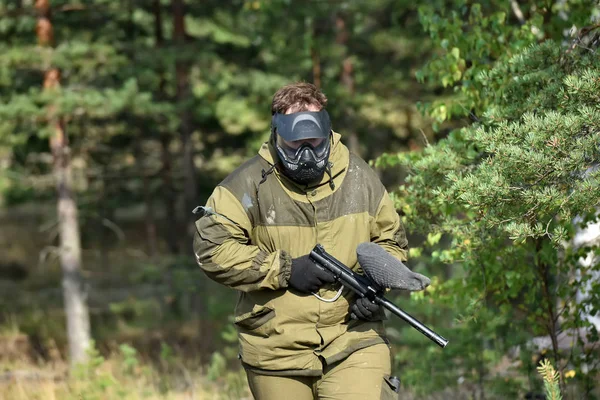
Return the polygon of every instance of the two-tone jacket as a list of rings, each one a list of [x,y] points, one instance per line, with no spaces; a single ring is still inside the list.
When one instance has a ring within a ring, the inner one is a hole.
[[[360,271],[356,253],[357,244],[373,241],[404,262],[407,256],[407,240],[395,207],[380,179],[368,165],[341,143],[339,134],[333,133],[330,160],[330,174],[326,174],[320,184],[309,187],[299,186],[275,169],[277,157],[271,143],[264,143],[258,155],[241,165],[216,187],[206,205],[220,215],[207,215],[197,220],[194,248],[198,263],[208,277],[239,292],[234,321],[239,331],[240,356],[245,366],[266,374],[291,375],[321,375],[324,362],[328,365],[343,359],[356,350],[387,341],[382,321],[367,322],[349,318],[349,308],[355,297],[348,289],[334,302],[325,302],[313,295],[301,294],[288,287],[292,259],[309,253],[318,242],[329,253],[352,269]],[[323,287],[317,295],[326,299],[334,299],[339,287],[334,284]]]

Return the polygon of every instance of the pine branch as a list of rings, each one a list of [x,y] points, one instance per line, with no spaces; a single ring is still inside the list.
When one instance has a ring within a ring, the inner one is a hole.
[[[547,400],[562,400],[562,397],[559,386],[559,374],[555,370],[551,363],[547,359],[543,359],[537,368],[538,372],[542,377],[544,384],[546,395]]]

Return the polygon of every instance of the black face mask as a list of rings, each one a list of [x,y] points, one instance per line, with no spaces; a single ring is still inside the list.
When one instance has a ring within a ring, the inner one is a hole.
[[[282,171],[287,177],[300,184],[308,185],[320,182],[328,166],[328,160],[330,152],[331,136],[331,126],[329,116],[325,109],[318,112],[307,111],[288,114],[274,114],[272,124],[273,142],[282,166]],[[305,143],[296,149],[288,146],[282,139],[290,142],[305,139],[322,139],[320,143],[316,146]]]
[[[276,142],[275,147],[283,168],[282,171],[287,177],[300,184],[308,185],[317,183],[321,181],[328,166],[328,160],[330,152],[330,139],[325,139],[320,145],[315,148],[309,144],[304,144],[297,149],[289,149],[283,142],[275,138]]]

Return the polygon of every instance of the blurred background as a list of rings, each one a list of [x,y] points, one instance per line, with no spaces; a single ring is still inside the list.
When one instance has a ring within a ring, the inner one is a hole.
[[[514,299],[483,313],[468,296],[460,261],[439,250],[452,244],[452,237],[413,221],[402,197],[410,170],[403,161],[448,137],[449,133],[476,123],[493,100],[482,95],[482,74],[529,46],[551,40],[566,49],[582,29],[598,23],[598,2],[579,0],[496,1],[436,0],[417,3],[406,0],[123,0],[0,0],[0,399],[189,399],[251,399],[237,357],[236,333],[232,318],[237,293],[208,281],[197,266],[191,248],[195,205],[203,205],[216,184],[255,152],[269,136],[271,97],[280,86],[300,80],[315,83],[327,96],[334,130],[341,133],[344,144],[371,164],[395,199],[406,224],[412,249],[410,267],[435,279],[428,293],[395,295],[398,304],[450,340],[449,347],[441,350],[400,320],[390,319],[388,329],[394,351],[394,370],[401,377],[403,398],[446,399],[542,398],[544,381],[536,369],[548,347],[518,347],[536,336]],[[596,365],[585,360],[575,366],[563,364],[560,370],[562,386],[569,398],[598,398]],[[514,311],[525,328],[514,334]]]

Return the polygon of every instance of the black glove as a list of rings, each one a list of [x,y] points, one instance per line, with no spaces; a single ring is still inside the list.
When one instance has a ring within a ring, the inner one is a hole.
[[[309,255],[306,255],[292,260],[291,274],[288,283],[289,286],[303,293],[310,293],[315,292],[326,283],[333,283],[335,280],[333,276],[319,267],[310,259]]]
[[[372,321],[381,319],[379,310],[380,306],[372,302],[366,297],[362,297],[357,299],[351,307],[351,319],[359,319],[367,321]]]

